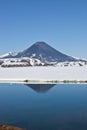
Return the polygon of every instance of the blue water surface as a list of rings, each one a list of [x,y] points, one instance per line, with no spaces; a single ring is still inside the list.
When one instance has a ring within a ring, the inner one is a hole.
[[[51,84],[29,84],[25,85],[21,84],[0,84],[0,124],[4,124],[11,125],[24,128],[27,130],[87,130],[87,85],[77,84],[59,84],[55,85]]]

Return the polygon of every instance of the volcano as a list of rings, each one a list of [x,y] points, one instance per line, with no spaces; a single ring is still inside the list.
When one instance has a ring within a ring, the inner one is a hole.
[[[35,43],[31,46],[23,51],[19,52],[15,54],[14,53],[10,53],[2,58],[19,58],[26,57],[35,58],[41,60],[43,62],[59,62],[72,61],[76,61],[76,59],[72,57],[62,53],[62,52],[59,51],[55,49],[46,43],[42,41],[41,42],[37,42]]]

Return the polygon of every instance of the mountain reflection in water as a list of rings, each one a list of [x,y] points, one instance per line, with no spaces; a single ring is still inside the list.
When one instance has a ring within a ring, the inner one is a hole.
[[[28,130],[87,130],[87,85],[81,84],[56,84],[58,85],[52,84],[28,84],[28,86],[21,84],[0,84],[0,124],[5,124],[5,125],[14,126]],[[42,93],[45,92],[47,93]],[[2,129],[2,125],[1,126]]]
[[[57,84],[24,84],[31,88],[35,91],[39,93],[45,93],[46,92],[56,85]]]

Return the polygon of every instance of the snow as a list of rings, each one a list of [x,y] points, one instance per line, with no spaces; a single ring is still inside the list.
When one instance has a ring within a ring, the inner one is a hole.
[[[10,53],[5,53],[7,54],[0,55],[0,58],[2,58],[10,55],[8,54]]]
[[[77,61],[75,62],[60,62],[56,64],[54,65],[56,66],[60,66],[58,67],[62,66],[60,67],[67,66],[87,66],[87,62],[81,61]]]
[[[57,67],[51,66],[37,66],[39,67],[33,66],[35,67],[14,67],[6,68],[0,67],[0,81],[2,82],[6,82],[4,81],[12,82],[10,81],[15,82],[13,81],[18,82],[18,81],[21,82],[26,80],[33,81],[31,82],[35,81],[39,82],[48,81],[66,81],[64,80],[71,81],[87,81],[87,66],[75,66],[71,67],[73,66],[60,67],[56,66]]]
[[[15,65],[20,66],[35,66],[42,65],[42,66],[46,64],[42,62],[38,59],[26,57],[22,57],[24,58],[11,58],[1,59],[1,66],[4,67],[10,67],[8,66],[12,67],[10,66],[17,66]]]

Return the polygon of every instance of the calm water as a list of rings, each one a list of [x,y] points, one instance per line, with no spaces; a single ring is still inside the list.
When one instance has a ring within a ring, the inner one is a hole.
[[[28,130],[87,130],[87,85],[79,85],[71,84],[73,85],[68,84],[56,85],[31,85],[9,84],[0,84],[0,124],[5,124],[12,125],[20,127],[25,128]]]

